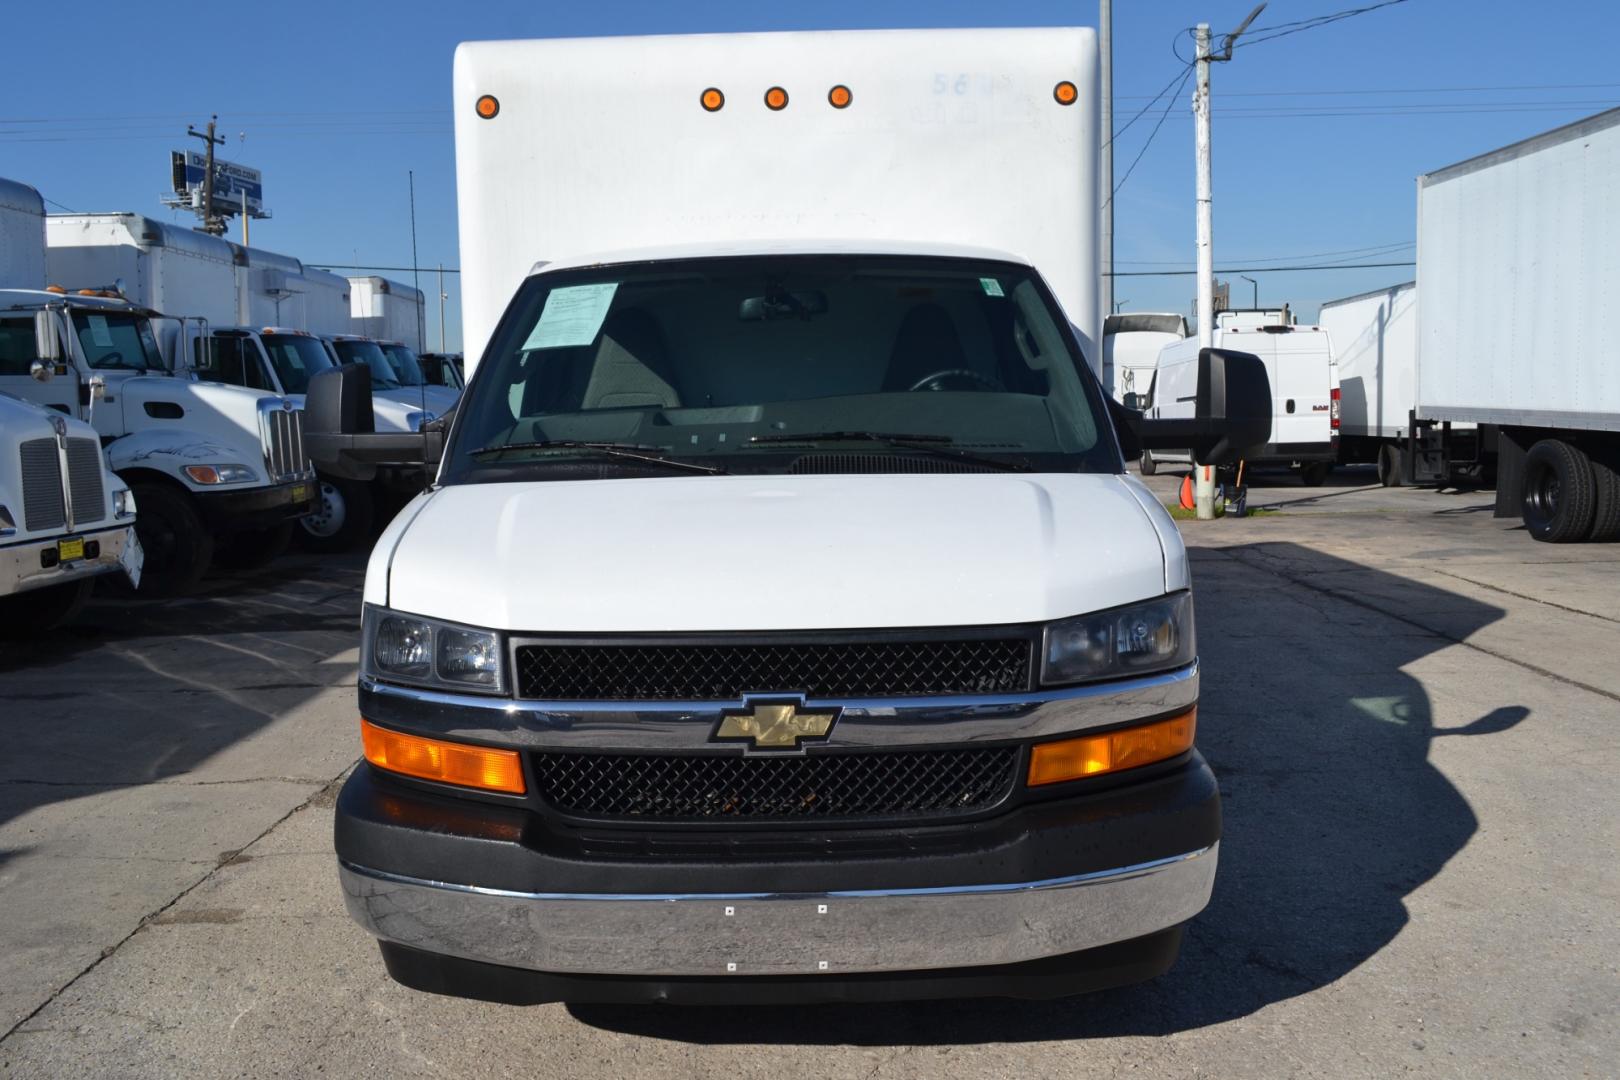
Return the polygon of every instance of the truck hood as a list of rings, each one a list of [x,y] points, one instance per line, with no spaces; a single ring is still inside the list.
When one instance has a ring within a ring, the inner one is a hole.
[[[436,417],[444,415],[458,400],[461,391],[445,387],[430,386],[426,387],[409,387],[373,391],[374,409],[386,400],[413,411],[421,411],[425,400],[427,410]]]
[[[1041,621],[1115,606],[1165,593],[1169,556],[1172,588],[1185,585],[1185,558],[1168,516],[1129,478],[1111,474],[974,475],[722,476],[453,485],[424,498],[407,526],[400,522],[379,543],[395,545],[387,558],[386,601],[394,609],[495,629],[543,632],[651,632],[949,626]],[[379,577],[383,562],[374,555],[371,577]],[[384,596],[373,579],[367,597]]]

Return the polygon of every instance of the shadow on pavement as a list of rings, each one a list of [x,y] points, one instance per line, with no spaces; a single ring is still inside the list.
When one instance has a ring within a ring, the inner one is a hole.
[[[1180,960],[1166,976],[1139,986],[1048,1003],[988,1000],[786,1010],[573,1007],[576,1019],[611,1030],[696,1043],[939,1045],[1168,1034],[1248,1016],[1268,1005],[1322,988],[1357,968],[1391,942],[1409,921],[1403,898],[1436,875],[1467,843],[1478,825],[1466,799],[1427,758],[1436,737],[1488,737],[1511,728],[1529,714],[1521,705],[1504,706],[1459,728],[1435,730],[1425,688],[1404,669],[1452,642],[1397,620],[1283,580],[1271,568],[1284,565],[1295,582],[1333,573],[1336,590],[1401,590],[1416,610],[1447,610],[1467,634],[1502,618],[1503,610],[1293,544],[1270,544],[1195,551],[1199,635],[1205,675],[1199,743],[1222,783],[1225,821],[1220,867],[1211,904],[1189,927]]]

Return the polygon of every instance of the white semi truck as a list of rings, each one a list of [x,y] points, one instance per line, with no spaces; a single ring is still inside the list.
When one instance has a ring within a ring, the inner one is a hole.
[[[1408,475],[1444,474],[1463,462],[1496,473],[1496,516],[1521,518],[1534,539],[1555,542],[1620,540],[1620,380],[1613,347],[1615,291],[1620,279],[1620,108],[1418,177],[1418,255],[1415,425],[1409,437]]]
[[[1211,349],[1198,358],[1200,407],[1187,422],[1155,424],[1111,401],[1099,378],[1097,45],[1090,29],[795,33],[462,44],[455,62],[458,191],[471,379],[447,433],[429,428],[439,471],[374,546],[366,580],[359,708],[365,758],[338,798],[335,845],[349,912],[380,940],[390,973],[410,986],[510,1001],[698,1000],[760,1003],[995,994],[1048,997],[1145,978],[1173,963],[1182,926],[1208,902],[1218,853],[1218,788],[1193,743],[1199,677],[1187,556],[1170,515],[1124,467],[1144,439],[1217,459],[1265,440],[1271,408],[1258,359]],[[311,380],[309,441],[316,459],[356,471],[409,450],[411,437],[369,433],[365,367],[350,364]]]
[[[97,576],[121,573],[133,588],[139,585],[143,555],[135,531],[136,501],[126,484],[108,469],[96,430],[82,421],[0,392],[0,637],[16,637],[47,630],[69,620],[84,603]],[[0,326],[0,374],[33,362],[33,333]]]

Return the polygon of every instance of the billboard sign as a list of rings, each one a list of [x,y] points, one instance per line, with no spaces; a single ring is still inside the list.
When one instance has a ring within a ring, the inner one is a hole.
[[[253,217],[264,217],[262,175],[260,171],[216,158],[214,164],[213,212],[217,214],[241,213],[245,194],[248,214]],[[174,151],[170,157],[175,194],[183,196],[192,206],[200,207],[207,165],[206,154],[196,151]]]

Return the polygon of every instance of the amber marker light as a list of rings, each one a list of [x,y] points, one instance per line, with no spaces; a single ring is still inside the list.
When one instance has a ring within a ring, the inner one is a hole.
[[[475,111],[480,118],[488,120],[496,117],[500,110],[500,103],[496,97],[487,94],[479,97],[475,104]]]
[[[788,105],[788,93],[782,87],[772,87],[766,91],[764,99],[766,106],[773,111],[780,111]]]
[[[1193,746],[1196,726],[1196,707],[1174,717],[1111,732],[1034,745],[1026,784],[1031,787],[1079,779],[1121,771],[1169,759],[1187,751]]]
[[[364,754],[368,762],[378,768],[405,776],[484,790],[522,795],[526,789],[518,752],[426,738],[379,727],[362,718],[361,729]]]
[[[1076,85],[1069,81],[1060,81],[1054,88],[1054,98],[1061,105],[1072,105],[1078,100],[1078,90]]]
[[[725,100],[723,92],[717,88],[711,87],[704,90],[700,97],[700,102],[703,109],[708,112],[717,112],[724,106]]]
[[[844,109],[852,103],[852,93],[848,87],[841,84],[831,88],[828,95],[828,101],[835,109]]]

